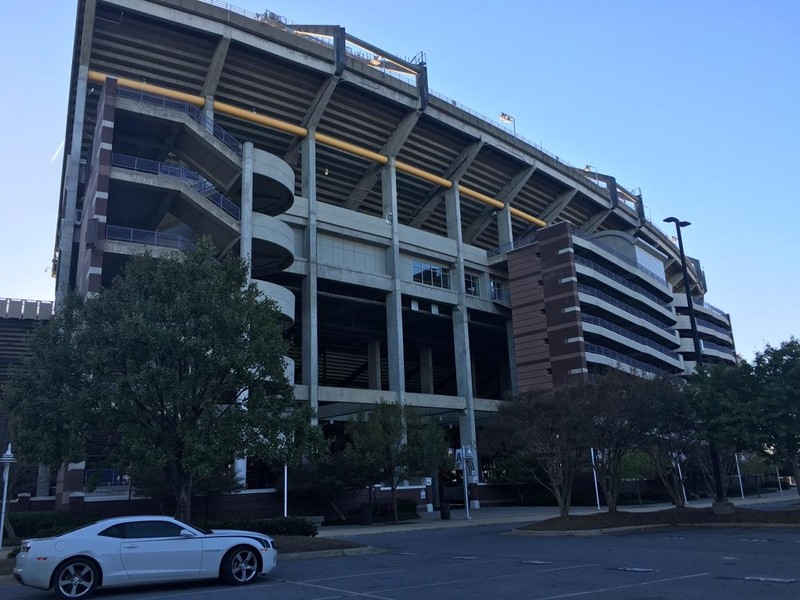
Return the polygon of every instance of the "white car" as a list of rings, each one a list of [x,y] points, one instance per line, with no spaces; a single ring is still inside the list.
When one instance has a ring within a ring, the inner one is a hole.
[[[53,589],[59,598],[79,599],[87,597],[100,587],[106,588],[151,583],[220,578],[232,585],[251,584],[258,575],[268,574],[276,565],[277,555],[274,542],[269,536],[254,532],[231,530],[205,530],[164,516],[137,516],[106,519],[62,535],[48,538],[23,540],[13,576],[22,584],[41,589]]]

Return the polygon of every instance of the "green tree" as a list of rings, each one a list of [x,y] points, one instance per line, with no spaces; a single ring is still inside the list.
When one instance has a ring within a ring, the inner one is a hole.
[[[441,469],[453,466],[453,458],[449,453],[450,444],[443,428],[434,422],[426,422],[413,415],[408,415],[407,424],[410,474],[418,476],[432,478],[432,494],[431,503],[435,506],[439,506],[439,473]]]
[[[589,386],[577,385],[549,391],[532,391],[524,394],[501,407],[495,420],[484,432],[484,449],[502,462],[512,462],[519,472],[526,475],[547,489],[555,498],[562,516],[570,514],[572,486],[576,473],[588,458],[588,437],[592,416],[586,401],[589,393]]]
[[[359,465],[371,466],[379,472],[382,479],[390,485],[395,522],[399,521],[397,506],[396,490],[400,482],[409,476],[411,464],[411,455],[407,441],[405,408],[400,404],[381,401],[369,411],[360,413],[348,426],[349,441],[345,448],[345,454],[350,460]]]
[[[242,456],[296,463],[302,455],[319,453],[321,436],[311,424],[311,408],[294,400],[292,388],[284,374],[284,323],[271,301],[260,296],[256,286],[247,284],[246,265],[237,258],[216,259],[214,246],[204,239],[192,253],[155,258],[147,254],[132,258],[111,287],[84,301],[73,295],[44,331],[33,340],[32,358],[9,383],[6,395],[17,447],[26,458],[52,465],[83,459],[100,440],[117,464],[160,471],[177,505],[176,516],[189,519],[194,482],[218,472],[221,460]]]
[[[791,465],[795,479],[800,482],[800,340],[792,337],[777,347],[767,345],[763,352],[757,353],[754,360],[754,376],[758,390],[758,418],[761,424],[760,435],[762,450],[773,460],[786,461]]]

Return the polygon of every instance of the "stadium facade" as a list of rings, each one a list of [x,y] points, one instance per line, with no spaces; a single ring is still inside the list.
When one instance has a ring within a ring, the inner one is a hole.
[[[193,0],[79,0],[78,5],[55,260],[57,303],[71,285],[87,295],[110,283],[130,256],[148,249],[155,254],[188,247],[201,235],[209,235],[222,252],[240,254],[251,262],[251,279],[276,303],[288,322],[293,347],[287,361],[297,397],[312,403],[323,426],[334,432],[344,421],[382,400],[397,402],[451,429],[455,444],[476,446],[476,428],[515,394],[531,388],[551,388],[611,366],[645,376],[691,372],[696,361],[677,244],[647,218],[641,196],[620,186],[612,176],[574,167],[498,124],[429,89],[424,55],[405,60],[334,25],[295,25],[272,13],[252,14],[222,3]],[[736,361],[730,316],[705,302],[706,282],[699,261],[687,265],[705,363]]]

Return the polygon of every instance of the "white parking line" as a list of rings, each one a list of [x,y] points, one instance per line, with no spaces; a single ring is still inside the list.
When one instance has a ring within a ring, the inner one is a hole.
[[[416,589],[463,583],[467,583],[475,581],[483,581],[490,580],[513,577],[518,577],[517,573],[512,574],[506,574],[493,576],[454,580],[445,581],[433,583],[383,589],[375,591],[378,593],[383,593]],[[535,574],[583,568],[596,567],[596,564],[580,565],[539,570],[533,571]]]
[[[355,596],[368,598],[372,598],[378,600],[394,600],[394,599],[381,596],[372,593],[360,592],[327,586],[286,580],[286,582],[291,584],[318,589],[330,591],[339,593],[335,596],[330,597],[333,598],[341,598],[343,593],[349,596]],[[324,600],[323,598],[319,598],[316,600]]]
[[[398,570],[384,570],[386,571],[381,571],[362,573],[358,573],[333,577],[328,577],[313,579],[303,580],[302,583],[313,583],[323,581],[329,581],[348,578],[362,577],[363,576],[382,575],[390,573],[394,573],[401,572]],[[291,582],[294,583],[301,583],[299,582]]]
[[[681,580],[711,575],[708,573],[698,573],[698,574],[669,578],[638,583],[598,589],[552,596],[538,598],[534,600],[556,600],[566,598],[570,598],[595,594],[624,589],[639,587],[661,583]]]

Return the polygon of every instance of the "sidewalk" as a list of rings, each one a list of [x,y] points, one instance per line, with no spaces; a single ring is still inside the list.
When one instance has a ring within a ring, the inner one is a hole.
[[[426,530],[512,523],[527,523],[539,521],[559,516],[559,509],[553,505],[543,507],[490,507],[470,510],[470,517],[467,521],[465,509],[451,509],[451,520],[441,520],[439,511],[420,513],[420,519],[412,521],[403,521],[398,524],[392,522],[368,525],[323,526],[319,528],[318,537],[343,538],[378,533],[396,533],[415,530]],[[737,506],[748,506],[769,503],[799,501],[797,491],[793,488],[784,491],[782,496],[778,491],[764,494],[759,497],[748,496],[744,500],[739,497],[727,499]],[[618,507],[621,512],[649,512],[673,508],[670,502],[644,505],[627,505]],[[570,515],[579,515],[596,514],[599,510],[594,506],[573,506],[570,510]],[[712,499],[703,499],[689,502],[688,506],[692,508],[703,508],[712,506]],[[606,507],[602,506],[600,512],[604,512]]]

